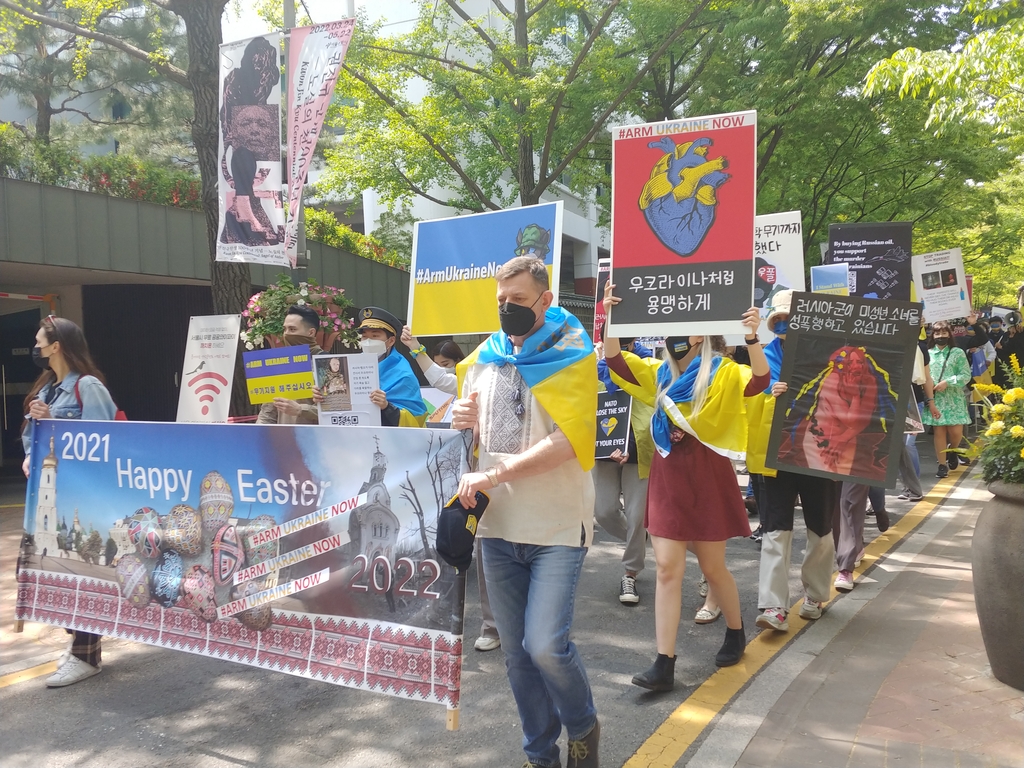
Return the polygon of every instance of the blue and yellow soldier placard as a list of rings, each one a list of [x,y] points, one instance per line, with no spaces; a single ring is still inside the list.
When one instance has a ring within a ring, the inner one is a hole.
[[[305,345],[243,352],[243,357],[247,386],[250,402],[255,405],[271,401],[278,397],[299,400],[313,397],[314,376],[310,348]]]
[[[557,305],[562,223],[562,201],[524,207],[415,223],[412,263],[413,283],[410,293],[408,316],[412,333],[423,336],[490,333],[499,330],[494,274],[505,262],[518,255],[534,255],[546,263]]]

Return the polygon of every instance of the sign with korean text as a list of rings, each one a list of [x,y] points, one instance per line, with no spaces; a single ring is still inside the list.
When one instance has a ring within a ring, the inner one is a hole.
[[[320,424],[338,426],[381,426],[381,409],[370,401],[370,394],[380,386],[377,355],[364,353],[344,355],[317,355],[313,357],[317,384],[323,396],[323,401],[318,404],[318,419]]]
[[[410,270],[413,277],[409,295],[408,318],[412,332],[417,335],[489,334],[499,329],[496,273],[504,263],[517,256],[533,256],[543,261],[548,272],[550,288],[557,304],[561,251],[563,202],[556,202],[427,221],[417,221],[414,226],[413,253]]]
[[[850,295],[867,298],[910,301],[912,274],[911,263],[913,224],[909,222],[887,222],[867,223],[833,224],[829,226],[829,242],[826,257],[829,264],[848,263],[850,268]]]
[[[594,325],[592,337],[595,343],[603,341],[603,332],[606,319],[606,315],[603,302],[605,289],[609,279],[611,266],[611,260],[608,258],[598,258],[598,265],[597,288],[596,296],[594,318]]]
[[[311,398],[313,394],[314,378],[311,352],[308,344],[250,351],[242,353],[250,402],[254,405],[272,401],[278,397],[295,400]]]
[[[597,430],[595,459],[610,458],[613,452],[617,450],[626,455],[628,449],[628,438],[632,398],[621,389],[613,393],[605,392],[598,392]]]
[[[805,293],[794,294],[780,378],[789,388],[777,401],[766,461],[768,468],[891,488],[895,486],[909,401],[912,397],[911,378],[922,319],[920,304]]]
[[[924,303],[924,318],[927,323],[966,317],[971,313],[971,306],[969,286],[964,269],[961,248],[956,248],[937,252],[915,255],[912,260],[913,274],[918,296]]]
[[[754,305],[761,310],[762,317],[767,317],[774,295],[785,290],[804,291],[806,287],[804,272],[802,219],[800,211],[788,212],[755,216],[754,265]]]
[[[458,431],[390,428],[152,423],[58,419],[35,422],[24,523],[27,536],[18,577],[16,617],[264,668],[331,684],[459,708],[464,581],[436,555],[432,545],[438,512],[457,490],[469,447]]]
[[[611,241],[612,279],[621,302],[610,315],[610,333],[620,339],[648,335],[744,333],[739,317],[752,305],[753,281],[756,156],[756,112],[750,111],[612,128],[612,210]]]
[[[183,422],[225,423],[228,417],[232,384],[239,340],[240,314],[211,316],[191,316],[182,372],[176,421]]]

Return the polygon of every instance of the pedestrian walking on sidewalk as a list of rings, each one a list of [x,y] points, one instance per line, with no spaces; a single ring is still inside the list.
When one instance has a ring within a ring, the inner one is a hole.
[[[697,336],[667,338],[663,362],[621,353],[618,339],[606,339],[606,359],[614,381],[631,395],[656,409],[650,426],[657,450],[652,462],[645,522],[652,541],[657,571],[655,606],[657,656],[651,668],[633,678],[633,683],[648,690],[669,691],[674,685],[675,648],[681,609],[681,595],[687,548],[693,551],[726,618],[726,638],[715,659],[718,666],[736,665],[744,652],[745,639],[736,584],[725,563],[726,539],[750,534],[749,524],[730,459],[741,459],[747,444],[746,398],[762,392],[769,380],[769,368],[757,336],[761,316],[755,307],[743,314],[752,367],[742,366],[724,356],[725,345],[723,337]],[[608,315],[620,300],[614,296],[614,284],[606,287],[604,302]]]
[[[26,456],[22,467],[28,478],[31,460],[30,430],[28,419],[67,419],[114,420],[117,409],[106,387],[104,378],[92,359],[82,329],[72,321],[50,315],[40,323],[32,353],[33,361],[43,370],[24,401],[25,423],[22,440]],[[67,687],[101,672],[101,635],[75,630],[66,630],[73,636],[69,650],[61,659],[57,671],[46,680],[47,688]]]
[[[948,471],[957,467],[960,462],[959,456],[955,451],[959,448],[963,435],[963,424],[970,422],[964,390],[971,377],[970,367],[963,349],[953,346],[951,328],[948,322],[940,321],[932,324],[930,358],[930,370],[934,383],[934,397],[939,416],[935,417],[930,410],[922,415],[923,423],[934,427],[934,444],[938,465],[936,476],[940,478],[948,476]]]

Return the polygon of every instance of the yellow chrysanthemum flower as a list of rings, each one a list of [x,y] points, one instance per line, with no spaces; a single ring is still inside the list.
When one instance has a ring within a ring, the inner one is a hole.
[[[1013,425],[1010,430],[1010,435],[1014,438],[1019,439],[1024,438],[1024,426],[1018,425]]]
[[[1020,453],[1021,458],[1024,458],[1024,449],[1023,447]]]
[[[991,409],[991,414],[998,416],[1004,415],[1008,413],[1012,410],[1010,406],[1001,403],[994,405]]]
[[[998,420],[992,422],[986,431],[984,436],[990,437],[997,436],[1003,433],[1005,428],[1004,421]]]
[[[1004,394],[1004,388],[994,384],[975,384],[974,389],[980,393],[985,394]]]
[[[1016,354],[1010,354],[1010,360],[1011,368],[1017,376],[1022,376],[1022,369]]]
[[[1018,398],[1015,389],[1007,390],[1003,395],[1002,402],[1008,405],[1012,405]]]

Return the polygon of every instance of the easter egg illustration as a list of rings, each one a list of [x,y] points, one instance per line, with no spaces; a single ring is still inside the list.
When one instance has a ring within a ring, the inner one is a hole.
[[[269,628],[272,622],[272,615],[269,603],[244,610],[234,616],[247,628],[257,631],[261,631]],[[232,590],[233,599],[242,599],[260,592],[262,588],[254,581],[249,581]]]
[[[182,588],[181,606],[189,609],[205,621],[212,623],[217,620],[217,610],[215,600],[215,587],[213,577],[208,569],[200,565],[195,565],[186,572],[182,581]]]
[[[135,546],[138,554],[147,558],[154,558],[159,555],[162,538],[159,515],[153,509],[145,507],[136,511],[128,520],[128,533],[130,542]]]
[[[231,487],[219,472],[212,471],[204,477],[200,486],[200,504],[199,509],[204,530],[211,535],[227,524],[233,512],[234,501]]]
[[[188,505],[180,504],[172,508],[168,514],[163,518],[163,541],[162,545],[164,550],[173,550],[184,556],[192,557],[198,555],[202,550],[202,521],[198,512]]]
[[[260,515],[250,521],[244,532],[240,532],[246,556],[246,562],[250,565],[255,565],[277,556],[279,549],[278,540],[267,540],[253,546],[250,539],[262,531],[275,527],[278,523],[269,515]]]
[[[243,566],[245,561],[243,548],[235,527],[230,525],[225,525],[219,529],[215,535],[211,546],[212,556],[213,575],[216,585],[222,586],[230,583],[235,572]]]
[[[174,606],[180,596],[184,570],[184,563],[180,554],[172,549],[161,554],[155,565],[150,578],[150,587],[152,596],[162,607],[169,608]]]
[[[115,577],[120,589],[122,597],[132,604],[138,607],[143,607],[149,603],[150,597],[150,590],[147,571],[142,561],[138,556],[129,554],[122,557],[115,569]]]

